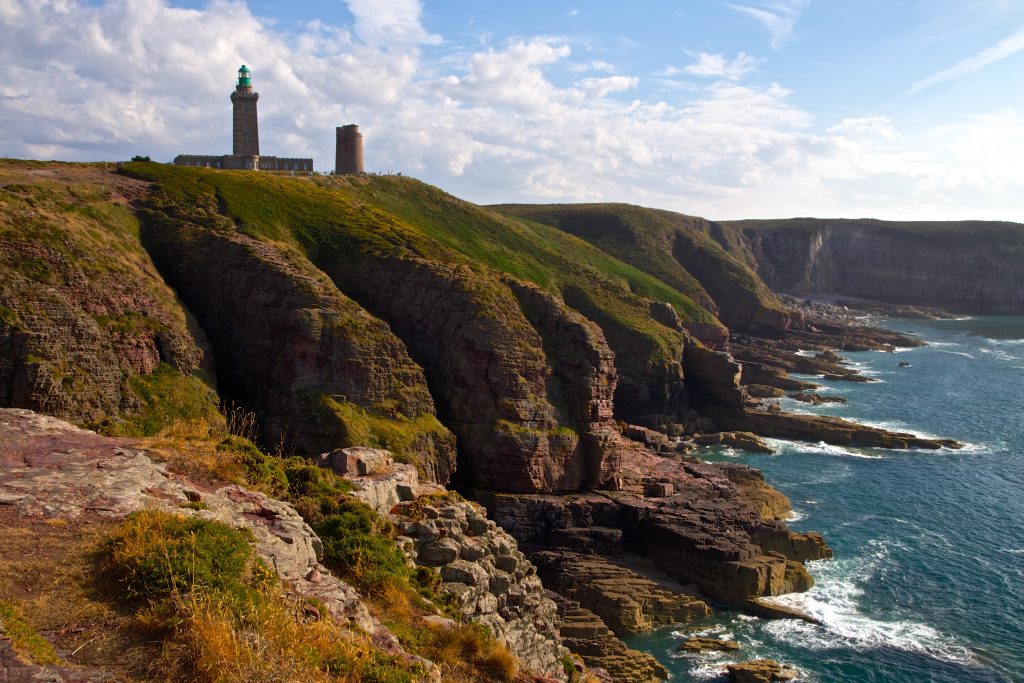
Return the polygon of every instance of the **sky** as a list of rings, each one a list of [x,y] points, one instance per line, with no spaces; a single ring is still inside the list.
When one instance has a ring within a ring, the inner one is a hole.
[[[404,173],[476,202],[626,202],[720,219],[808,216],[921,220],[986,219],[1024,222],[1024,0],[689,0],[665,1],[461,0],[0,0],[0,157],[112,161],[138,154],[169,162],[178,154],[226,154],[231,152],[231,94],[239,65],[248,64],[259,99],[261,153],[268,155],[310,157],[322,173],[333,169],[335,127],[356,122],[364,136],[367,171]]]

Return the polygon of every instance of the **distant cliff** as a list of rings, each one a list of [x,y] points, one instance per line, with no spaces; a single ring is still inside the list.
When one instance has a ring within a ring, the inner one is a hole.
[[[837,294],[892,303],[939,307],[966,313],[991,314],[1024,314],[1024,223],[966,221],[954,222],[894,222],[871,220],[835,220],[800,218],[787,220],[723,222],[723,232],[730,233],[735,253],[748,255],[749,263],[773,290],[798,295]]]

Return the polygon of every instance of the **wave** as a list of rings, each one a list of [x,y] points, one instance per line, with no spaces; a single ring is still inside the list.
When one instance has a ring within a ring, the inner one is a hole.
[[[807,613],[818,619],[823,625],[815,625],[797,620],[779,620],[766,623],[765,627],[773,636],[812,650],[827,650],[841,648],[864,650],[892,648],[925,655],[944,661],[960,664],[976,663],[975,654],[960,640],[924,623],[907,619],[887,619],[862,612],[857,601],[864,593],[862,585],[872,580],[888,563],[890,543],[874,540],[868,543],[870,553],[857,559],[807,563],[816,579],[816,585],[807,593],[780,596],[766,600]]]
[[[958,351],[951,351],[939,350],[940,353],[963,356],[972,359],[972,360],[977,358],[970,353]]]
[[[815,443],[771,438],[766,438],[765,440],[778,454],[784,451],[805,454],[810,454],[877,459],[882,458],[880,454],[864,450],[829,444],[823,441]]]
[[[1013,362],[1022,360],[1021,357],[1010,353],[1002,349],[991,349],[979,348],[978,351],[998,360]]]

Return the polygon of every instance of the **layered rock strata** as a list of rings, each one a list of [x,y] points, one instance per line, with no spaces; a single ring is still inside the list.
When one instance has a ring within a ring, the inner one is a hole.
[[[0,182],[0,388],[0,406],[32,409],[78,421],[97,421],[138,410],[141,401],[131,382],[133,377],[151,374],[163,363],[186,375],[209,365],[204,355],[204,338],[170,288],[162,280],[138,239],[137,222],[126,203],[144,193],[148,184],[81,168],[47,172],[27,171],[17,176],[8,173]],[[103,187],[83,191],[84,183],[99,181]]]
[[[650,654],[628,648],[605,624],[599,616],[572,600],[556,596],[559,611],[561,643],[566,647],[583,658],[588,667],[602,669],[608,673],[609,679],[617,683],[659,683],[668,677],[668,671]]]
[[[538,573],[545,587],[595,613],[618,636],[642,633],[661,626],[690,621],[708,616],[711,610],[705,602],[639,558],[626,553],[614,557],[559,550],[546,550],[530,554],[530,560],[538,567]]]
[[[801,562],[832,556],[818,534],[796,534],[764,513],[782,514],[789,507],[770,494],[759,474],[743,466],[670,460],[641,451],[629,456],[620,483],[626,490],[564,496],[530,496],[477,491],[478,497],[487,507],[492,517],[530,550],[562,548],[575,552],[617,556],[628,550],[649,559],[680,584],[694,584],[702,595],[741,606],[754,597],[806,590],[813,583]]]

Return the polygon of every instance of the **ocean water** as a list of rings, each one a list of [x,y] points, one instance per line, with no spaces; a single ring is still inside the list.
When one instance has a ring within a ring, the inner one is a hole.
[[[792,620],[763,620],[731,611],[687,627],[666,629],[628,639],[630,646],[651,652],[671,670],[675,681],[713,680],[727,662],[766,656],[798,667],[805,681],[918,682],[1024,681],[1024,317],[989,317],[942,321],[884,320],[882,326],[919,335],[930,346],[889,353],[872,352],[845,354],[877,383],[824,382],[823,392],[847,397],[846,406],[810,407],[786,399],[787,410],[842,416],[887,428],[955,438],[969,445],[962,450],[900,452],[776,441],[777,455],[768,456],[709,449],[703,457],[746,463],[762,470],[770,483],[790,497],[795,511],[793,529],[821,531],[835,552],[834,560],[809,563],[817,585],[808,593],[778,597],[822,619],[823,627]],[[674,650],[692,628],[711,636],[739,640],[743,649],[737,654],[678,655]]]

